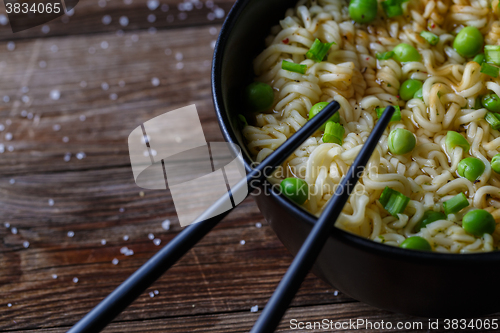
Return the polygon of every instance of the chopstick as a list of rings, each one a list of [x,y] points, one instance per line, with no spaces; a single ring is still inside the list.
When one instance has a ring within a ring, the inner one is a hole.
[[[69,330],[68,333],[95,333],[100,331],[151,285],[155,281],[174,264],[227,215],[231,210],[210,218],[213,212],[218,210],[227,200],[224,195],[198,218],[201,222],[189,225],[126,280]],[[340,108],[339,102],[333,101],[279,147],[235,186],[230,190],[233,194],[252,183],[252,187],[259,184],[272,174],[275,168],[279,166],[309,137]]]
[[[367,163],[377,145],[379,140],[390,121],[395,109],[391,106],[387,106],[355,160],[340,184],[336,189],[333,198],[330,200],[308,236],[273,294],[250,332],[253,333],[262,333],[273,332],[278,325],[287,308],[300,286],[302,282],[314,264],[327,239],[334,230],[339,230],[334,228],[334,224],[353,190]]]

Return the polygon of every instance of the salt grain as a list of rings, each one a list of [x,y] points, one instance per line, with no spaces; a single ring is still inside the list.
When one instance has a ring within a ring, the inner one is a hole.
[[[154,290],[154,294],[157,295],[159,294],[159,291],[158,290]]]
[[[153,240],[153,243],[157,246],[159,246],[161,243],[161,239],[156,238],[156,239]]]
[[[109,46],[108,42],[106,41],[102,41],[100,45],[102,49],[107,49]]]
[[[31,113],[28,113],[27,118],[29,119],[33,119],[33,113],[29,112]]]
[[[134,251],[132,249],[128,249],[124,254],[126,256],[130,256],[134,255]]]
[[[256,306],[252,306],[250,310],[250,312],[254,313],[257,312],[258,312],[259,307],[257,306],[259,305],[254,305]]]
[[[66,136],[65,135],[62,139],[63,142],[65,143],[69,142],[69,138]]]
[[[55,279],[59,278],[58,277],[57,274],[52,274],[52,278]]]
[[[80,152],[76,154],[77,159],[81,160],[82,159],[86,157],[86,154],[84,152]]]
[[[245,243],[245,240],[240,240],[240,244],[243,245],[245,245],[246,241]]]
[[[14,151],[14,147],[11,145],[10,144],[7,148],[7,149],[9,152],[13,152]]]
[[[103,8],[105,7],[107,3],[106,4],[106,0],[99,0],[98,3],[99,7]]]
[[[127,235],[123,236],[123,240],[126,241],[130,240],[129,239],[129,237],[130,236]]]
[[[86,120],[86,116],[84,115],[80,115],[79,118],[79,120],[83,122],[84,121]]]
[[[10,228],[10,223],[6,222],[5,221],[4,225],[6,228]]]
[[[216,8],[214,12],[215,16],[215,17],[220,19],[224,17],[225,16],[225,12],[224,9],[220,8]]]
[[[207,19],[211,21],[213,21],[215,18],[215,14],[211,12],[210,11],[207,15]]]
[[[154,235],[155,234],[149,233],[148,235],[148,239],[153,240],[155,238]]]
[[[3,101],[6,103],[8,103],[10,101],[10,97],[6,95],[3,97]]]
[[[58,46],[56,45],[52,45],[50,48],[50,50],[54,53],[58,52]]]
[[[120,249],[120,253],[123,254],[127,252],[128,250],[128,248],[127,247],[123,247]]]
[[[118,82],[119,87],[122,87],[122,89],[125,85],[126,84],[125,81],[121,80]]]
[[[123,30],[120,29],[116,31],[116,35],[119,37],[122,37],[124,34]]]
[[[50,93],[50,98],[53,100],[58,100],[60,97],[60,91],[58,90],[52,90]]]
[[[164,230],[168,230],[170,229],[171,221],[168,219],[164,220],[162,223],[162,227]]]
[[[185,12],[181,12],[180,14],[179,12],[178,18],[181,20],[185,20],[187,18],[187,14]]]
[[[216,40],[213,40],[210,44],[211,48],[214,49],[216,45]]]
[[[5,148],[4,144],[0,144],[0,153],[4,153],[5,152]]]
[[[336,296],[340,293],[337,291],[338,290],[334,291],[334,296]]]
[[[149,14],[147,17],[148,22],[152,23],[156,21],[156,16],[153,14]]]
[[[21,92],[25,94],[25,93],[29,92],[29,88],[25,86],[24,85],[21,89]]]
[[[11,229],[11,233],[14,234],[18,234],[18,229],[16,227],[12,227]]]
[[[5,134],[5,138],[7,141],[11,141],[13,138],[13,134],[9,132]]]
[[[9,51],[13,51],[15,48],[15,43],[11,41],[12,42],[8,42],[7,45],[7,50]]]
[[[124,16],[123,16],[119,18],[119,21],[120,25],[124,27],[128,25],[129,24],[129,20],[128,17]]]
[[[152,78],[151,82],[153,86],[158,86],[160,85],[160,81],[157,77],[153,77],[155,78]]]
[[[139,40],[139,36],[135,34],[134,33],[131,37],[131,39],[133,42],[137,42]]]
[[[28,96],[24,95],[21,97],[21,99],[24,103],[28,103],[30,100],[30,98]]]
[[[6,127],[2,124],[0,124],[0,131],[3,131],[5,128]]]
[[[76,277],[74,277],[72,281],[74,282],[72,283],[78,283],[79,279]]]
[[[262,223],[258,222],[254,225],[258,228],[261,228],[262,227]]]
[[[9,182],[11,184],[15,184],[15,179],[10,179]]]
[[[112,19],[110,15],[105,15],[104,17],[103,15],[102,22],[105,25],[109,25],[112,21]]]
[[[81,81],[80,83],[80,87],[85,88],[87,86],[87,82],[85,81]]]
[[[40,68],[44,68],[48,65],[47,64],[46,62],[42,60],[43,61],[39,61],[39,66]]]
[[[48,205],[51,206],[55,205],[54,204],[54,200],[53,199],[49,199],[48,201]],[[71,235],[70,237],[72,237]]]
[[[178,62],[176,65],[176,67],[179,71],[180,70],[184,68],[184,64],[182,62]]]
[[[217,28],[213,27],[212,26],[209,30],[209,33],[212,35],[216,35],[217,33]]]
[[[148,27],[148,32],[151,34],[156,34],[157,30],[155,27],[150,27],[149,29]]]
[[[41,33],[48,34],[46,33],[50,32],[50,27],[47,25],[43,25],[41,31],[43,32]]]
[[[113,93],[109,95],[109,98],[112,100],[116,100],[118,96],[117,95],[116,93]]]
[[[66,162],[69,162],[71,158],[71,153],[66,153],[64,156],[63,160]]]
[[[113,266],[114,265],[117,265],[119,262],[120,261],[116,258],[115,257],[112,261]]]
[[[177,52],[175,55],[175,59],[178,61],[184,60],[183,59],[183,54],[181,52]]]
[[[58,124],[54,124],[53,126],[53,130],[55,131],[59,131],[61,128],[62,127]]]
[[[106,245],[106,243],[107,243],[105,239],[101,239],[101,245]]]
[[[68,231],[67,236],[71,238],[75,236],[73,235],[75,235],[73,231]]]
[[[67,10],[66,13],[66,15],[70,16],[74,15],[75,10],[74,9],[73,7],[71,10]]]
[[[119,207],[119,212],[122,213],[126,210],[122,207],[120,209]]]
[[[28,241],[24,241],[23,243],[23,247],[26,248],[28,248],[30,244]]]
[[[152,299],[155,295],[154,292],[149,292],[150,299],[151,297]]]
[[[213,8],[214,4],[212,0],[208,0],[205,2],[205,6],[208,8]]]
[[[0,14],[0,25],[7,25],[8,21],[7,17],[3,14]]]
[[[172,50],[170,48],[166,48],[168,49],[164,49],[166,50],[164,51],[166,55],[171,55],[172,54]]]
[[[12,307],[12,305],[13,304],[9,303],[8,302],[7,307]]]
[[[9,119],[8,119],[5,121],[6,125],[10,126],[12,123],[13,122]]]
[[[128,5],[132,4],[133,0],[124,0],[124,2],[127,6]]]

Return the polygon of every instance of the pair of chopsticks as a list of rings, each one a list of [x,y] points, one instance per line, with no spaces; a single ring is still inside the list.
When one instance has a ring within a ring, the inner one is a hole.
[[[67,332],[70,333],[95,333],[100,331],[141,294],[226,216],[231,210],[207,219],[227,200],[223,196],[198,218],[199,222],[188,226],[142,266]],[[334,199],[330,201],[304,244],[251,332],[269,332],[275,329],[290,302],[323,246],[350,192],[341,194],[342,199],[337,198],[338,187]],[[271,175],[275,168],[279,166],[308,138],[339,109],[340,105],[333,101],[278,148],[236,185],[231,191],[237,193],[240,188],[247,187],[250,183],[258,185]],[[354,180],[353,188],[359,177],[358,173],[350,170],[363,170],[380,137],[387,126],[394,111],[394,107],[387,107],[355,161],[340,187],[352,188],[345,184],[347,178]]]

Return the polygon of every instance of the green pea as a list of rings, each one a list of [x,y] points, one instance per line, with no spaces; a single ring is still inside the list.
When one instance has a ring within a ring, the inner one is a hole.
[[[491,163],[491,167],[496,173],[500,173],[500,154],[497,154],[492,158]]]
[[[413,236],[408,238],[400,244],[400,247],[406,249],[425,251],[432,251],[432,250],[431,246],[427,240],[419,236]]]
[[[461,56],[466,57],[472,57],[479,53],[483,46],[483,36],[481,32],[477,28],[469,26],[462,29],[457,35],[453,43],[453,47]]]
[[[274,95],[273,88],[269,85],[265,83],[259,82],[254,82],[247,86],[245,92],[246,96],[246,100],[250,107],[254,111],[260,111],[268,109],[273,103],[274,99]]]
[[[405,101],[409,100],[413,98],[417,91],[422,89],[423,83],[418,80],[411,79],[404,81],[400,88],[399,93],[400,98]]]
[[[430,210],[425,212],[422,219],[417,223],[415,227],[415,231],[418,232],[423,228],[424,228],[429,224],[436,221],[441,220],[447,220],[447,216],[443,213]]]
[[[402,43],[393,48],[394,55],[394,59],[400,62],[420,61],[421,57],[417,50],[412,46],[408,44],[404,43]]]
[[[363,23],[368,23],[372,21],[376,18],[377,12],[378,4],[377,0],[352,0],[349,5],[348,11],[351,18],[358,23],[365,24]]]
[[[463,159],[459,162],[457,169],[459,175],[473,182],[479,178],[483,173],[485,169],[485,165],[480,159],[472,157],[467,158]]]
[[[280,185],[282,193],[287,197],[293,201],[300,205],[304,203],[308,198],[308,186],[307,182],[301,179],[293,177],[285,179],[281,181]]]
[[[490,111],[500,113],[500,98],[497,94],[491,93],[482,97],[481,102],[484,108],[488,109]]]
[[[462,226],[465,231],[469,233],[478,237],[482,237],[485,233],[490,234],[494,232],[496,227],[496,223],[494,217],[490,213],[485,210],[479,209],[468,212],[462,219]]]
[[[390,152],[396,155],[402,155],[407,153],[413,150],[416,144],[416,140],[413,133],[405,129],[399,128],[391,131],[388,137],[388,145]]]
[[[310,120],[315,116],[325,107],[330,103],[328,102],[321,102],[317,103],[310,109],[309,114],[309,120]],[[339,112],[337,112],[331,117],[330,117],[328,121],[332,121],[338,123],[340,122],[340,116]],[[326,123],[320,127],[320,130],[325,130]]]
[[[423,101],[423,91],[421,87],[418,91],[416,91],[413,97],[414,98],[422,99]]]

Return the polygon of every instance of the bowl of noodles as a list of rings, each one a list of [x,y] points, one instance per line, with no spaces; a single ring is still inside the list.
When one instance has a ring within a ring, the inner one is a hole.
[[[471,317],[500,311],[500,305],[493,301],[500,293],[494,280],[500,272],[500,110],[500,9],[498,0],[409,1],[343,0],[301,0],[295,3],[282,0],[238,0],[228,15],[215,49],[212,73],[213,99],[224,138],[241,146],[247,169],[265,158],[332,100],[342,105],[339,112],[292,154],[262,187],[254,191],[257,204],[274,231],[292,254],[296,253],[351,164],[386,106],[393,105],[397,111],[335,225],[337,229],[326,243],[313,269],[315,274],[351,297],[382,309],[425,317]]]

